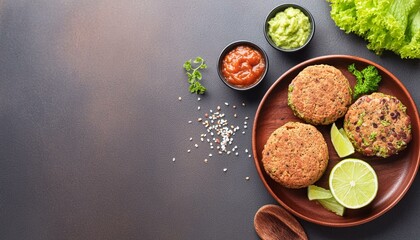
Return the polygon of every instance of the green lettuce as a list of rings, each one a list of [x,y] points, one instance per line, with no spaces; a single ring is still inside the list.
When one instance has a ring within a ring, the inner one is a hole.
[[[354,33],[362,37],[368,41],[367,48],[375,52],[376,54],[381,55],[384,50],[389,50],[394,52],[402,58],[420,58],[420,0],[327,0],[331,6],[331,17],[339,28],[347,33]]]

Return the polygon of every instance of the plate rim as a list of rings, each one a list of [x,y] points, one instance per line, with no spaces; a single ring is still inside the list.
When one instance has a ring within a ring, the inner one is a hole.
[[[402,189],[401,193],[387,206],[381,211],[373,215],[356,221],[343,223],[341,222],[338,223],[321,221],[307,216],[296,211],[280,199],[271,188],[263,176],[263,169],[260,168],[256,143],[256,135],[258,119],[261,111],[267,99],[280,83],[283,80],[292,72],[311,63],[314,64],[322,64],[321,61],[335,59],[343,59],[356,61],[371,65],[373,65],[381,71],[390,76],[401,89],[408,98],[410,106],[414,106],[414,115],[409,117],[416,118],[414,121],[419,124],[420,120],[419,114],[414,100],[402,82],[393,74],[388,70],[379,64],[367,59],[361,57],[349,55],[332,54],[334,55],[328,55],[320,56],[308,59],[290,68],[278,77],[265,93],[258,106],[255,114],[252,132],[252,147],[254,162],[258,174],[266,189],[275,200],[283,207],[296,216],[306,221],[321,225],[332,227],[350,227],[360,225],[371,221],[383,215],[395,206],[406,194],[414,181],[417,174],[420,163],[420,153],[415,163],[415,169],[408,182]]]

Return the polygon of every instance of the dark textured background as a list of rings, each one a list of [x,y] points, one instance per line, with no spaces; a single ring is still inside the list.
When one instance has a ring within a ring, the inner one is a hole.
[[[385,67],[404,83],[418,105],[420,101],[420,62],[416,60],[402,60],[391,52],[379,57],[365,48],[366,42],[355,35],[347,35],[338,29],[329,16],[329,5],[324,1],[292,1],[286,3],[299,3],[311,11],[316,21],[316,34],[306,50],[293,54],[279,53],[269,46],[263,35],[263,23],[268,11],[284,1],[233,1],[89,0],[0,0],[0,239],[230,239],[258,239],[253,228],[253,217],[258,208],[274,201],[260,181],[251,158],[244,153],[245,149],[251,150],[251,131],[254,114],[264,93],[278,77],[291,67],[307,59],[327,54],[350,54],[369,59]],[[310,239],[416,239],[420,233],[420,194],[418,177],[404,198],[390,211],[378,219],[361,226],[340,229],[324,227],[301,221]],[[219,53],[228,43],[241,39],[250,40],[264,48],[269,55],[270,67],[265,80],[257,89],[247,92],[235,92],[221,83],[217,75],[216,64]],[[230,123],[243,127],[242,117],[249,116],[247,133],[235,135],[234,145],[238,145],[240,156],[214,154],[207,164],[203,162],[210,151],[209,146],[198,141],[199,135],[206,130],[195,120],[220,105],[228,116],[237,113],[238,119],[230,118]],[[209,89],[200,101],[187,91],[188,86],[182,63],[199,55],[205,59],[209,67],[205,70],[203,84]],[[239,107],[235,110],[230,107],[234,104]],[[229,109],[223,102],[231,103]]]

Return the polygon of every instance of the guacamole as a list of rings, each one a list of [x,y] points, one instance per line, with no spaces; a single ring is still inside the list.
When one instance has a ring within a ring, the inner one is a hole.
[[[278,13],[272,18],[268,22],[269,27],[268,30],[268,34],[273,41],[278,47],[286,49],[290,49],[297,48],[305,44],[310,34],[311,28],[311,24],[308,17],[299,9],[289,7],[283,11]]]

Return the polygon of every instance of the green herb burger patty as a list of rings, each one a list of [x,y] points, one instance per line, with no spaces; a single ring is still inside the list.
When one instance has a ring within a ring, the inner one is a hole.
[[[299,117],[309,123],[316,125],[327,125],[334,122],[345,114],[349,105],[351,104],[352,100],[351,88],[348,80],[339,69],[329,65],[321,64],[309,66],[304,69],[293,79],[288,88],[288,104],[295,116]]]
[[[262,162],[265,170],[270,177],[282,185],[288,188],[301,188],[306,187],[316,182],[322,176],[326,169],[328,164],[329,158],[328,148],[322,134],[313,126],[309,124],[297,122],[288,122],[274,131],[270,136],[265,145],[262,154]]]
[[[344,123],[344,128],[349,138],[357,151],[367,156],[371,156],[388,157],[406,148],[412,137],[411,132],[411,122],[410,118],[406,113],[406,107],[396,97],[380,93],[372,93],[374,94],[362,96],[351,105],[345,116]]]

